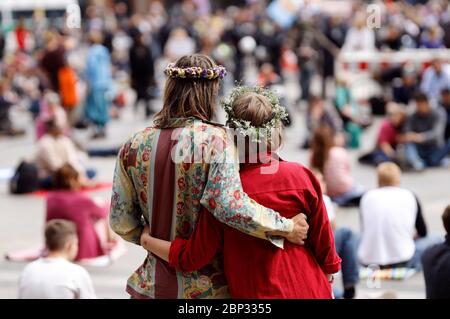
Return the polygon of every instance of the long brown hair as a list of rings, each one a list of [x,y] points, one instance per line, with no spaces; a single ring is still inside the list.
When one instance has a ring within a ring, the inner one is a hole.
[[[163,128],[169,123],[169,119],[179,117],[183,118],[190,117],[195,117],[202,120],[211,120],[214,114],[219,88],[219,80],[171,78],[170,77],[166,80],[163,97],[163,106],[160,112],[155,115],[154,122],[155,126],[159,128]],[[175,66],[181,68],[193,67],[212,68],[217,64],[208,56],[201,54],[192,54],[180,58],[175,62]]]
[[[316,169],[323,174],[324,170],[325,164],[328,159],[330,149],[334,146],[334,140],[331,128],[327,125],[322,125],[316,129],[313,135],[311,143],[311,153],[310,164],[311,168]]]

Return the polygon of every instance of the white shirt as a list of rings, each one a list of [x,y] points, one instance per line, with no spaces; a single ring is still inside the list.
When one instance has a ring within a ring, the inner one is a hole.
[[[430,99],[439,99],[442,89],[450,89],[450,64],[442,64],[442,71],[440,75],[438,75],[433,67],[428,67],[424,72],[421,83],[420,88]]]
[[[195,42],[189,37],[173,37],[168,40],[165,48],[165,52],[167,53],[171,60],[176,60],[181,57],[185,55],[193,54],[195,51]]]
[[[347,33],[343,47],[343,51],[370,51],[375,50],[375,35],[373,30],[367,27],[362,28],[360,29],[352,27]]]
[[[358,249],[358,257],[361,263],[365,265],[375,264],[380,265],[388,265],[407,261],[411,259],[415,250],[414,238],[415,228],[415,223],[418,209],[416,199],[411,191],[397,187],[383,187],[377,189],[371,190],[366,193],[361,200],[360,208],[361,218],[361,240]]]
[[[83,174],[84,170],[81,163],[81,158],[74,144],[71,139],[63,135],[56,137],[56,138],[46,133],[38,142],[36,156],[36,165],[37,165],[40,178],[44,178],[50,175],[67,163],[71,164],[79,173]]]
[[[96,297],[91,279],[87,271],[80,266],[70,262],[63,258],[42,258],[33,262],[26,266],[21,275],[19,285],[19,299],[96,299]]]

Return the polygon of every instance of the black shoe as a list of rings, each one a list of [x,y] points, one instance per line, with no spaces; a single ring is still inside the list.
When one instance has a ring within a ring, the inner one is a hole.
[[[86,129],[90,126],[89,125],[87,122],[83,121],[79,121],[73,126],[77,129]]]
[[[343,299],[344,298],[345,299],[352,299],[354,298],[356,293],[355,291],[355,287],[353,286],[349,287],[348,287],[344,289]]]

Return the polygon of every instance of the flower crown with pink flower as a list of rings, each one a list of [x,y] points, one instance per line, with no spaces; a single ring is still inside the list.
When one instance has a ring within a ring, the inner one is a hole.
[[[164,72],[167,76],[172,78],[193,79],[203,79],[207,80],[222,79],[226,76],[227,72],[225,67],[221,65],[216,66],[212,68],[192,67],[181,68],[176,66],[175,63],[170,63],[166,68]]]

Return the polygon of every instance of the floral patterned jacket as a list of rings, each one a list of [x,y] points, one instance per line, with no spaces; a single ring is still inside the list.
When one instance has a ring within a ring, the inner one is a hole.
[[[292,221],[281,217],[277,212],[259,205],[243,192],[240,177],[235,145],[229,137],[225,128],[193,118],[173,119],[169,125],[163,129],[149,127],[133,135],[122,147],[119,153],[114,176],[110,221],[111,228],[124,239],[139,245],[141,232],[145,222],[150,225],[152,236],[166,240],[172,240],[176,237],[188,238],[196,224],[197,217],[201,208],[205,207],[219,220],[247,234],[272,241],[275,245],[282,247],[282,238],[267,238],[266,232],[275,230],[284,231],[291,231],[293,227]],[[135,298],[228,298],[227,284],[223,272],[220,254],[207,266],[197,271],[187,273],[177,272],[166,262],[149,253],[144,262],[129,278],[126,291]]]

